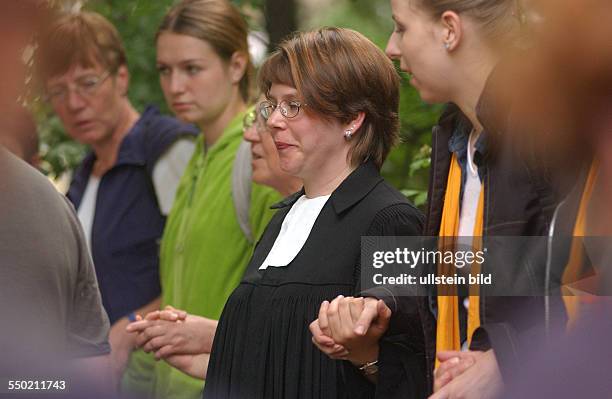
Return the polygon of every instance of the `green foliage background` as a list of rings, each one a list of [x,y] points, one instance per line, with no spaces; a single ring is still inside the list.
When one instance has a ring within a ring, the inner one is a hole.
[[[155,103],[167,112],[155,67],[155,49],[153,44],[156,28],[173,0],[88,0],[84,8],[99,12],[111,20],[119,30],[125,43],[131,75],[130,98],[137,109],[142,110],[147,103]],[[418,205],[425,203],[425,191],[429,166],[429,148],[431,127],[439,116],[440,108],[429,106],[423,103],[414,89],[409,86],[407,80],[403,76],[400,111],[402,143],[393,150],[383,168],[383,175],[394,185],[400,189]],[[383,49],[393,28],[389,0],[336,0],[320,1],[297,0],[299,29],[303,30],[323,26],[338,26],[351,28],[361,32]],[[45,171],[52,176],[58,176],[76,165],[86,150],[72,141],[65,135],[57,118],[52,115],[46,107],[42,106],[37,111],[39,122]],[[244,10],[252,27],[259,29],[263,26],[261,9],[265,6],[265,0],[233,0]]]

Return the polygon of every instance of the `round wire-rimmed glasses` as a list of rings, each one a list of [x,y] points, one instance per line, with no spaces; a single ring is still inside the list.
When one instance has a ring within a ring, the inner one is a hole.
[[[278,108],[282,116],[289,119],[297,116],[299,112],[301,107],[307,105],[294,100],[282,100],[279,104],[275,104],[268,100],[264,100],[259,105],[259,111],[264,120],[268,120],[271,116],[274,111]]]

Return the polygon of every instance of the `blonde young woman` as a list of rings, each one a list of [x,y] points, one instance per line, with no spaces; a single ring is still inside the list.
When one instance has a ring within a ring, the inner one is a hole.
[[[555,202],[549,186],[512,151],[510,140],[515,132],[507,122],[510,115],[503,93],[497,90],[506,55],[520,35],[522,18],[518,2],[513,0],[391,0],[395,29],[390,38],[386,51],[389,57],[399,61],[401,69],[410,75],[410,83],[427,103],[449,103],[432,135],[432,165],[424,236],[529,236],[546,235]],[[486,298],[470,297],[469,308],[452,296],[441,296],[421,305],[422,326],[427,344],[429,388],[437,390],[436,398],[456,397],[492,396],[502,388],[499,357],[516,356],[509,342],[526,338],[522,333],[541,324],[543,305],[539,299],[513,298]],[[397,320],[403,311],[397,301],[403,298],[384,297],[387,306],[382,306],[376,298],[366,298],[360,318],[354,322],[338,323],[335,314],[353,299],[345,298],[322,304],[319,318],[312,328],[317,346],[331,357],[349,359],[366,354],[370,362],[378,361],[383,342],[369,339],[371,324],[376,328],[381,320]],[[414,385],[409,374],[401,384],[396,373],[393,384],[396,389],[411,393]],[[390,358],[398,364],[406,363],[408,359],[398,346]],[[408,331],[415,327],[403,323],[398,331]],[[517,331],[518,336],[510,338],[506,331]],[[469,345],[472,351],[458,352]],[[434,305],[436,320],[429,309]],[[439,365],[433,373],[436,360]]]
[[[209,338],[202,340],[189,340],[193,334],[192,323],[177,324],[161,320],[150,320],[157,325],[151,338],[169,334],[170,339],[188,343],[194,350],[209,351],[217,322],[227,298],[240,281],[255,244],[273,213],[268,208],[280,198],[272,189],[248,182],[247,202],[242,204],[242,214],[234,202],[237,188],[245,189],[241,179],[239,187],[233,182],[235,169],[246,166],[235,162],[242,140],[242,122],[248,107],[251,72],[252,68],[247,47],[247,25],[237,9],[227,0],[185,0],[176,4],[168,13],[159,27],[157,38],[157,62],[161,86],[168,104],[179,119],[198,125],[202,133],[178,189],[174,206],[168,218],[161,245],[160,272],[162,291],[162,307],[170,304],[202,319],[193,327]],[[155,364],[154,396],[166,398],[175,397],[187,398],[201,396],[202,382],[187,376],[164,362]],[[130,331],[142,331],[147,327],[140,324]],[[138,342],[142,345],[146,342],[142,333]]]

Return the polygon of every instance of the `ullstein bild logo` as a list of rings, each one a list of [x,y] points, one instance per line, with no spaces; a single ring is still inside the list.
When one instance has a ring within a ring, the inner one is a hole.
[[[446,250],[426,250],[422,248],[416,252],[407,248],[398,248],[393,251],[376,251],[373,253],[372,266],[377,269],[383,268],[386,265],[396,264],[397,265],[405,265],[413,269],[420,264],[431,264],[454,266],[460,269],[467,265],[471,265],[475,264],[480,265],[486,261],[484,257],[487,249],[475,251],[469,250],[458,251]]]

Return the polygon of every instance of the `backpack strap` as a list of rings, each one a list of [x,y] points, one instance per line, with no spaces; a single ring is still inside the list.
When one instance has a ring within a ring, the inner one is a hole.
[[[252,177],[251,154],[250,143],[242,140],[235,157],[232,174],[232,195],[234,207],[240,227],[250,244],[254,242],[254,240],[249,218]]]

